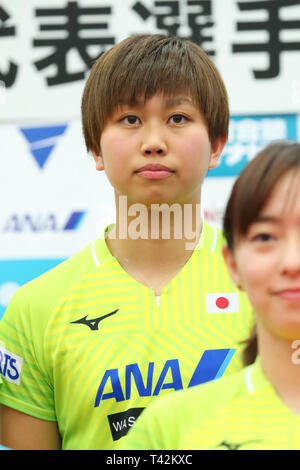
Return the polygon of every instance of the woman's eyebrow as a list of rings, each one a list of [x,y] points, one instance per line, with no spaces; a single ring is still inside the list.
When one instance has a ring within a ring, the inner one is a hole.
[[[257,217],[254,221],[254,223],[265,223],[263,222],[272,223],[278,223],[280,222],[280,218],[277,216],[270,215],[266,214],[267,215],[261,215]]]

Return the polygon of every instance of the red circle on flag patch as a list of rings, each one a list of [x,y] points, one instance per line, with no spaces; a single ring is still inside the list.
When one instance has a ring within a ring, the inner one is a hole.
[[[220,297],[216,299],[216,306],[221,309],[224,309],[228,307],[229,306],[229,302],[227,298],[223,297]]]

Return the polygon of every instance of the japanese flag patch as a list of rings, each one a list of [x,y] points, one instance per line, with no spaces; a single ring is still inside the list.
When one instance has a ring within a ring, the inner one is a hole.
[[[239,312],[239,299],[237,291],[232,293],[218,293],[206,294],[206,313],[235,313]]]

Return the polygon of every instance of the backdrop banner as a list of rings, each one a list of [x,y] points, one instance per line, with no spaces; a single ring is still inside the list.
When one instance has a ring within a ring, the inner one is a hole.
[[[0,115],[2,119],[55,119],[59,118],[68,119],[79,117],[81,92],[90,67],[98,56],[117,42],[132,34],[151,33],[175,34],[189,39],[201,45],[220,69],[229,93],[232,114],[294,113],[299,111],[300,95],[300,75],[299,70],[300,46],[300,2],[296,0],[267,0],[263,1],[215,0],[81,0],[75,1],[51,0],[1,0],[0,5],[0,78],[2,82]]]

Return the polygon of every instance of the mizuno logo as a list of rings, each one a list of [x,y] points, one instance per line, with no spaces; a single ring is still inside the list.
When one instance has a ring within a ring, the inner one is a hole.
[[[257,440],[250,440],[252,441],[247,441],[243,443],[238,444],[232,443],[230,443],[226,441],[224,441],[217,446],[218,448],[220,447],[224,447],[229,450],[237,450],[241,447],[247,444],[257,442],[261,442]]]
[[[116,309],[116,310],[103,316],[93,319],[87,320],[88,315],[80,319],[73,322],[69,322],[71,323],[83,324],[87,326],[92,330],[99,330],[99,322],[106,318],[117,313],[119,309]]]

